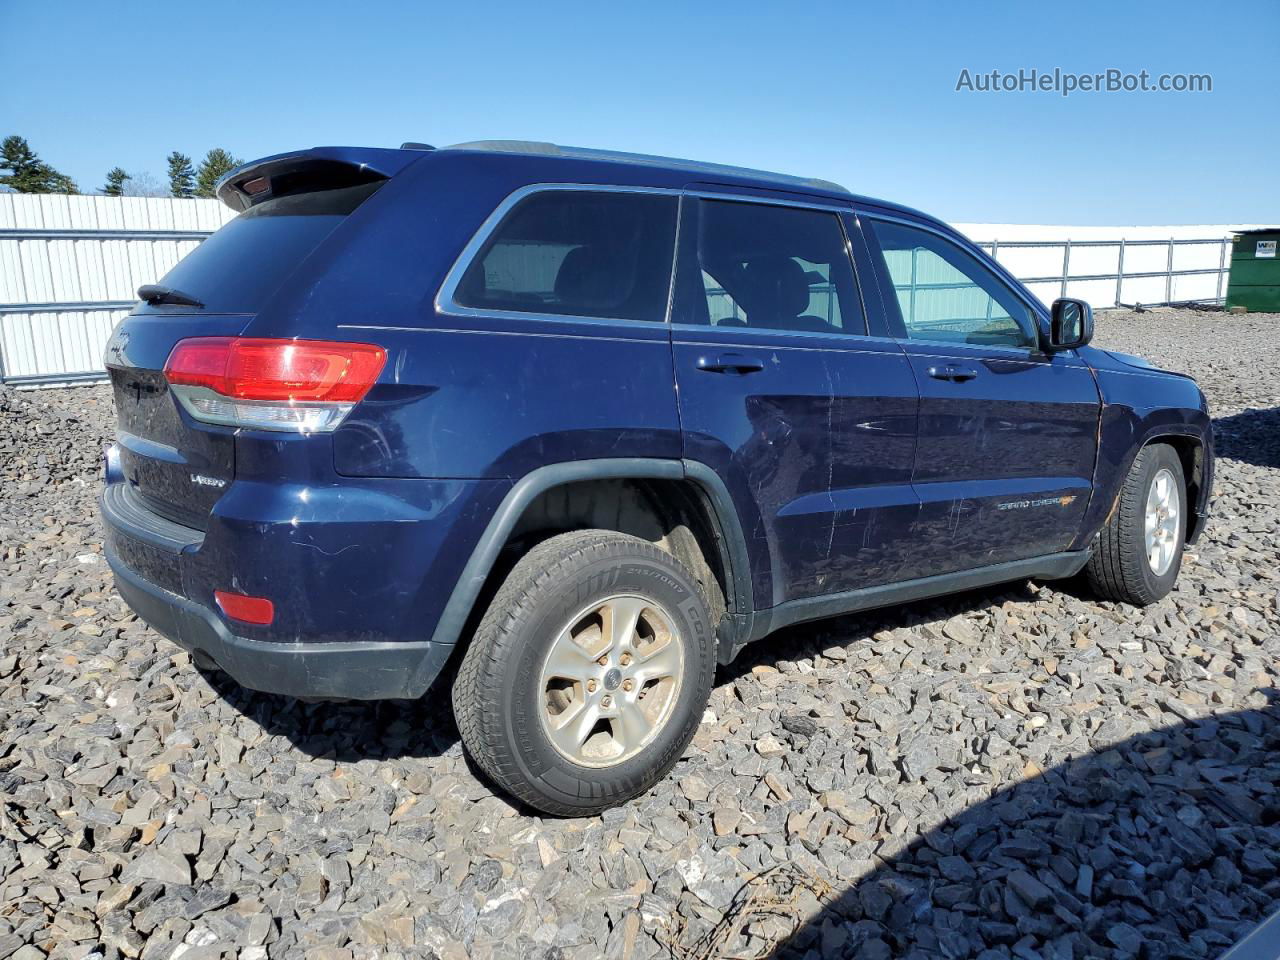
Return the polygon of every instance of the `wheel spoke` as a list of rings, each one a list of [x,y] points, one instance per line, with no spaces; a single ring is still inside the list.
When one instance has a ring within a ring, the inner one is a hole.
[[[668,640],[663,646],[643,656],[633,672],[635,679],[642,683],[652,679],[679,676],[681,665],[681,652],[678,644],[673,640]]]
[[[548,732],[551,738],[564,753],[575,756],[579,754],[582,746],[599,717],[599,709],[595,704],[582,703],[567,710],[563,716],[548,718]]]
[[[566,631],[555,644],[548,658],[543,672],[544,682],[552,678],[561,678],[585,682],[594,664],[594,659],[580,646],[571,639]]]
[[[648,736],[652,728],[650,721],[638,704],[630,701],[623,701],[620,706],[615,728],[615,737],[620,740],[624,752],[634,749],[642,744]]]
[[[636,597],[619,597],[609,602],[606,608],[605,629],[610,642],[606,650],[613,651],[630,644],[634,637],[640,616],[646,605],[643,599]]]

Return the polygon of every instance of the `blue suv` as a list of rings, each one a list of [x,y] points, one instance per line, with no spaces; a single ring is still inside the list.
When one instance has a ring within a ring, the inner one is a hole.
[[[105,352],[119,419],[101,500],[109,558],[122,597],[157,631],[252,689],[321,699],[443,696],[432,684],[448,665],[455,718],[470,754],[504,789],[544,812],[592,813],[642,792],[670,770],[699,724],[717,666],[781,626],[1017,579],[1086,576],[1102,597],[1143,605],[1166,595],[1207,516],[1214,458],[1207,405],[1194,380],[1090,345],[1093,318],[1086,303],[1062,298],[1048,311],[1014,277],[942,222],[901,206],[855,196],[833,183],[709,164],[523,142],[488,141],[437,149],[320,148],[256,160],[227,175],[217,194],[241,213],[172,269],[118,327]]]

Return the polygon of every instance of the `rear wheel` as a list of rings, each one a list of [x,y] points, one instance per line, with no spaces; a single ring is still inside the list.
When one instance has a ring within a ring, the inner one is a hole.
[[[501,786],[531,806],[556,815],[589,815],[642,793],[667,774],[693,737],[709,695],[715,667],[714,635],[707,606],[692,575],[678,560],[644,540],[610,531],[582,531],[556,536],[537,546],[517,563],[490,605],[466,653],[453,688],[453,704],[463,741],[473,759]]]
[[[1169,593],[1175,582],[1181,566],[1186,513],[1186,489],[1182,464],[1175,451],[1166,444],[1152,444],[1140,451],[1123,486],[1117,507],[1100,533],[1087,568],[1087,576],[1093,589],[1106,598],[1142,606],[1155,602]]]

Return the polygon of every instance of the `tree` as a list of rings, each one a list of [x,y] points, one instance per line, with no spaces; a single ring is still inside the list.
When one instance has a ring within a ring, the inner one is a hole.
[[[20,193],[60,193],[73,194],[78,192],[76,185],[71,179],[40,160],[23,137],[12,135],[5,138],[0,149],[0,184]]]
[[[133,178],[122,168],[117,165],[107,173],[105,185],[100,189],[104,195],[116,197],[123,196],[125,183]]]
[[[125,186],[123,195],[129,197],[139,197],[166,198],[170,196],[170,191],[156,176],[146,171],[133,174]]]
[[[178,151],[173,151],[168,157],[168,173],[170,188],[170,196],[177,198],[189,198],[193,196],[195,185],[195,173],[190,157]]]
[[[196,176],[196,184],[194,193],[195,197],[211,198],[215,196],[215,187],[219,179],[244,161],[234,158],[225,150],[221,148],[214,148],[209,150],[199,167]]]

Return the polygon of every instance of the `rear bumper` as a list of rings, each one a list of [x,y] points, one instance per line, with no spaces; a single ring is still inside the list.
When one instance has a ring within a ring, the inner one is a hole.
[[[191,653],[205,656],[243,686],[262,692],[294,696],[361,699],[414,698],[421,696],[440,672],[453,648],[428,642],[265,642],[237,636],[209,609],[151,583],[124,565],[109,544],[106,553],[120,595],[139,617],[158,632]]]
[[[194,598],[212,590],[197,589],[191,574],[207,564],[208,536],[154,515],[125,493],[125,483],[108,483],[99,504],[105,528],[105,553],[121,596],[141,619],[180,647],[211,661],[245,687],[263,692],[303,697],[358,699],[415,698],[425,693],[451,655],[454,646],[418,639],[361,638],[285,639],[243,636],[209,603]],[[288,580],[287,568],[301,561],[279,548],[277,583]],[[309,606],[323,608],[325,596],[320,593]]]

